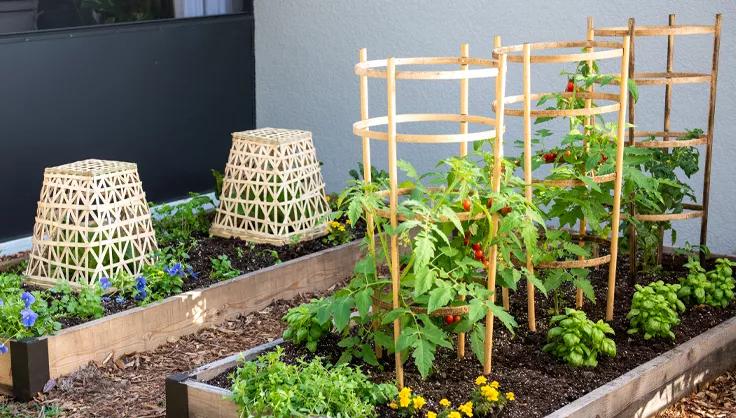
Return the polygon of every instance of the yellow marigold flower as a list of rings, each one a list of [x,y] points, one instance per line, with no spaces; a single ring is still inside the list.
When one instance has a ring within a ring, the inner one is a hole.
[[[469,401],[464,404],[458,407],[458,410],[462,412],[469,417],[473,417],[473,405],[472,401]]]
[[[475,381],[475,384],[479,386],[483,385],[487,383],[487,378],[484,376],[478,376]]]
[[[448,407],[451,406],[451,402],[445,398],[443,398],[443,399],[439,401],[439,404],[444,407]]]
[[[407,387],[405,387],[401,389],[399,393],[399,397],[409,397],[411,394],[411,388]]]
[[[494,381],[491,382],[490,386],[497,389],[500,385],[499,382],[494,380]]]
[[[408,407],[411,401],[410,402],[410,398],[403,397],[405,398],[399,398],[399,406],[403,408],[404,408]]]
[[[394,403],[393,400],[389,405],[390,408],[395,410],[398,409],[398,406],[395,401]]]
[[[428,411],[426,415],[426,418],[437,418],[437,414],[436,413],[432,411]]]
[[[482,387],[481,388],[481,394],[489,401],[493,402],[498,401],[499,397],[499,393],[494,387],[487,385]]]
[[[417,396],[413,398],[413,405],[414,409],[420,409],[426,404],[426,400],[422,397],[421,396]]]
[[[462,418],[461,414],[459,412],[455,411],[451,411],[448,416],[448,418]]]
[[[512,392],[507,392],[505,395],[506,399],[510,401],[514,401],[515,399],[515,394]]]

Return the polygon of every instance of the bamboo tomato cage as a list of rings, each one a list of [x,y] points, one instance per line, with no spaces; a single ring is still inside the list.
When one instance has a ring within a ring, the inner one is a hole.
[[[301,241],[317,238],[327,233],[327,220],[330,209],[325,197],[325,187],[310,132],[305,131],[268,128],[233,133],[231,149],[225,171],[219,205],[209,234],[227,238],[233,237],[253,242],[284,245],[296,240]]]
[[[361,120],[353,124],[353,133],[362,139],[362,150],[365,182],[371,182],[370,139],[386,141],[388,146],[389,190],[381,192],[389,198],[389,213],[383,212],[377,214],[388,219],[393,229],[401,219],[397,213],[399,196],[407,191],[398,188],[397,157],[397,146],[399,142],[421,144],[459,144],[459,155],[467,155],[467,143],[495,138],[493,145],[494,156],[502,156],[503,126],[504,112],[500,113],[497,118],[469,114],[469,79],[486,79],[495,78],[495,95],[502,98],[505,93],[505,81],[506,59],[504,53],[497,59],[477,58],[469,56],[469,45],[462,44],[460,56],[440,57],[393,58],[368,61],[366,49],[361,49],[359,55],[360,62],[355,65],[355,74],[359,76],[360,104]],[[459,114],[426,113],[412,114],[398,114],[396,107],[396,80],[460,80],[460,99]],[[454,122],[459,124],[459,134],[409,134],[397,132],[397,124],[410,122]],[[386,79],[387,115],[370,118],[368,108],[368,78]],[[394,234],[390,238],[390,270],[392,286],[392,304],[374,303],[376,307],[386,309],[399,309],[400,274],[398,237]],[[490,374],[493,327],[493,312],[489,309],[486,316],[486,325],[484,361],[484,374]],[[460,69],[435,71],[397,71],[396,67],[404,65],[458,65]],[[490,249],[487,271],[487,288],[495,293],[496,269],[496,245]],[[495,193],[500,191],[501,159],[495,157],[492,174],[492,188]],[[395,352],[397,386],[403,387],[404,382],[401,352]],[[368,216],[367,223],[370,251],[375,255],[375,244],[373,237],[374,220]],[[467,313],[467,305],[439,309],[431,315],[445,314],[449,308],[453,313]],[[465,335],[460,333],[457,346],[459,358],[464,355]],[[393,322],[394,342],[398,342],[401,332],[399,319]],[[483,125],[489,129],[470,133],[469,124]],[[498,214],[492,216],[491,235],[498,227]],[[458,213],[460,219],[468,219],[469,213]],[[385,131],[371,130],[377,126],[387,126]],[[423,312],[421,307],[409,307],[416,312]],[[496,299],[492,292],[491,300]]]
[[[634,216],[637,220],[645,222],[664,222],[700,218],[701,222],[700,243],[701,247],[707,244],[707,228],[712,158],[712,151],[721,28],[721,14],[716,14],[714,25],[676,25],[676,15],[670,13],[667,25],[648,25],[636,26],[634,18],[630,18],[626,27],[611,27],[593,28],[589,18],[588,31],[602,37],[620,37],[627,36],[631,39],[629,77],[640,86],[664,86],[663,131],[635,130],[635,108],[633,100],[629,100],[629,111],[628,122],[632,125],[629,129],[627,145],[631,147],[664,148],[691,147],[705,145],[705,164],[701,204],[689,203],[682,204],[685,211],[678,213],[646,214],[638,214],[635,207],[630,207],[627,216]],[[677,84],[700,84],[709,86],[709,100],[707,130],[701,137],[685,140],[672,140],[684,136],[686,132],[671,130],[671,115],[673,88]],[[674,50],[675,36],[713,35],[713,47],[710,73],[684,72],[674,72]],[[666,72],[635,72],[635,40],[639,37],[667,37]],[[629,254],[632,275],[637,272],[637,241],[635,228],[630,224],[629,233]],[[657,262],[661,263],[663,243],[663,228],[660,223]],[[648,138],[653,136],[655,141],[638,141],[637,138]]]
[[[98,160],[84,160],[55,167],[46,168],[37,209],[28,266],[25,273],[28,282],[45,287],[52,287],[61,282],[68,282],[71,287],[78,288],[83,285],[92,285],[104,277],[112,277],[119,273],[135,275],[149,262],[148,255],[156,250],[157,246],[149,209],[135,163]]]
[[[526,268],[533,273],[534,269],[562,269],[595,267],[608,263],[609,267],[606,319],[612,320],[615,288],[623,162],[625,118],[628,96],[626,87],[629,71],[629,37],[624,35],[623,42],[594,41],[590,30],[586,40],[532,43],[494,48],[493,57],[507,55],[509,62],[522,64],[522,95],[503,96],[503,100],[496,99],[493,105],[496,113],[523,118],[524,162],[525,196],[528,202],[532,201],[532,189],[535,182],[555,187],[572,187],[585,185],[581,180],[534,180],[532,170],[532,118],[545,117],[586,117],[586,125],[592,124],[596,116],[609,113],[618,113],[615,172],[608,175],[594,175],[588,177],[595,183],[614,182],[613,208],[610,213],[611,221],[610,254],[588,258],[579,257],[575,260],[564,260],[534,265],[531,254],[527,253]],[[618,93],[594,92],[592,86],[585,91],[562,93],[564,97],[574,96],[584,99],[584,108],[551,110],[532,109],[531,102],[550,93],[532,93],[531,82],[533,64],[555,64],[588,61],[589,67],[593,60],[620,59],[620,84]],[[536,331],[535,292],[533,284],[527,280],[527,292],[528,326],[531,331]],[[596,238],[587,234],[586,222],[584,218],[580,221],[578,238],[581,244]],[[583,52],[564,54],[552,54],[548,52],[567,48],[582,48]],[[575,302],[579,308],[582,304],[582,291],[578,289]],[[502,107],[510,104],[522,103],[522,108]],[[593,100],[604,101],[603,105],[593,106]]]

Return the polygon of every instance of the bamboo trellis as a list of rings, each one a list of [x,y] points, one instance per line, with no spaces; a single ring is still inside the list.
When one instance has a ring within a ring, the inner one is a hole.
[[[716,14],[714,25],[676,25],[676,15],[670,13],[667,25],[648,25],[636,26],[634,18],[630,18],[626,27],[613,27],[595,28],[589,23],[588,30],[601,37],[617,37],[628,36],[631,40],[629,76],[640,86],[665,86],[663,113],[663,131],[635,130],[635,107],[633,101],[629,100],[629,117],[628,146],[635,147],[666,148],[689,147],[704,145],[706,150],[703,185],[701,204],[687,203],[682,206],[687,210],[680,213],[654,214],[637,214],[634,207],[630,207],[628,215],[645,222],[664,222],[700,218],[701,225],[699,242],[701,246],[707,245],[707,228],[710,188],[713,137],[721,28],[721,14]],[[671,130],[671,114],[673,90],[674,84],[707,84],[709,88],[709,100],[707,130],[702,136],[688,140],[672,140],[684,136],[686,132]],[[713,35],[713,47],[710,73],[682,72],[674,72],[674,50],[675,36]],[[666,72],[635,72],[635,44],[634,40],[639,37],[667,37]],[[635,228],[631,225],[629,231],[629,251],[631,274],[637,273],[637,241]],[[660,224],[657,254],[657,262],[661,263],[663,244],[663,228]],[[636,138],[647,138],[656,137],[656,141],[637,141]],[[701,252],[701,262],[705,253]]]
[[[494,156],[502,156],[503,126],[503,111],[495,118],[469,114],[469,79],[482,79],[495,78],[495,95],[502,98],[505,93],[506,54],[494,59],[470,57],[468,44],[462,44],[460,56],[446,57],[392,58],[368,61],[366,49],[360,49],[359,62],[355,67],[355,73],[360,77],[360,106],[361,120],[353,124],[353,133],[362,139],[362,148],[365,182],[371,182],[370,139],[388,141],[388,155],[389,189],[387,192],[389,199],[389,213],[378,214],[388,218],[392,228],[397,227],[400,218],[397,212],[399,195],[403,192],[398,187],[397,158],[397,142],[436,144],[458,143],[460,155],[467,155],[467,142],[482,141],[494,137],[493,150]],[[398,80],[460,80],[460,99],[459,114],[424,113],[414,114],[398,114],[396,108],[396,82]],[[458,122],[459,134],[406,134],[397,132],[397,124],[408,122]],[[386,79],[387,116],[369,118],[368,103],[368,78]],[[392,235],[390,239],[390,251],[392,294],[391,309],[399,308],[400,273],[398,236]],[[484,373],[490,374],[494,314],[489,308],[486,318]],[[459,70],[423,71],[397,71],[396,67],[402,65],[459,65]],[[487,273],[487,286],[495,295],[496,269],[496,245],[490,249]],[[494,158],[492,177],[492,190],[497,193],[500,189],[501,165],[500,158]],[[402,388],[404,383],[401,353],[395,352],[395,363],[397,383]],[[375,244],[372,240],[374,220],[369,217],[367,223],[370,251],[375,252]],[[458,357],[464,356],[465,336],[461,333],[458,337]],[[393,322],[394,341],[398,342],[402,330],[398,319]],[[469,132],[469,124],[485,125],[493,128],[475,132]],[[498,228],[498,214],[492,216],[492,232]],[[370,130],[376,126],[387,126],[386,131]],[[467,311],[467,306],[451,307],[460,312]],[[446,314],[442,309],[431,315]],[[461,220],[469,214],[460,212]],[[479,67],[471,70],[470,65]]]
[[[253,242],[284,245],[296,240],[303,241],[327,234],[327,222],[330,209],[325,197],[325,187],[310,132],[295,130],[262,128],[232,133],[232,145],[225,171],[219,206],[209,233],[213,235],[228,238],[234,237]]]
[[[615,290],[618,242],[624,144],[625,117],[628,95],[626,87],[629,71],[629,38],[625,35],[623,42],[597,42],[592,39],[592,32],[589,31],[586,41],[571,41],[528,43],[521,45],[501,47],[494,49],[494,57],[507,53],[509,62],[522,64],[522,95],[508,96],[494,102],[495,112],[523,118],[525,195],[527,200],[531,202],[533,184],[537,182],[556,187],[571,187],[585,185],[581,180],[534,180],[532,172],[531,132],[532,118],[545,117],[563,117],[584,116],[587,120],[586,125],[590,125],[596,116],[608,113],[618,113],[618,123],[615,172],[608,175],[594,175],[590,178],[597,183],[614,182],[613,208],[611,210],[611,225],[610,254],[574,260],[566,260],[534,265],[529,252],[527,255],[526,268],[533,273],[534,269],[586,268],[609,264],[606,320],[612,320]],[[589,62],[608,59],[620,59],[620,84],[618,93],[608,93],[594,92],[592,86],[584,92],[563,93],[563,97],[570,97],[574,94],[584,99],[584,108],[552,110],[532,109],[531,102],[551,93],[533,93],[531,88],[532,64],[551,64]],[[528,280],[527,287],[528,328],[532,331],[536,331],[535,292],[533,284]],[[585,219],[580,222],[579,238],[581,242],[595,238],[588,236]],[[584,52],[564,54],[547,54],[546,52],[567,48],[583,48]],[[502,102],[506,104],[522,103],[522,109],[507,107],[502,109]],[[576,306],[582,306],[582,291],[578,289],[576,297]],[[593,100],[609,102],[610,104],[595,106],[591,105]]]
[[[46,287],[52,287],[62,280],[77,288],[81,285],[92,285],[103,277],[112,277],[121,272],[133,275],[138,274],[144,265],[149,262],[148,255],[157,249],[150,212],[135,163],[98,160],[85,160],[54,167],[46,168],[37,209],[32,240],[32,248],[26,273],[29,282]]]

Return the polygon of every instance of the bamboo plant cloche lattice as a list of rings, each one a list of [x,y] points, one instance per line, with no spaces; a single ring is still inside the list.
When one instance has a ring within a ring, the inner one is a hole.
[[[32,240],[32,247],[26,272],[29,282],[43,286],[50,287],[62,281],[70,282],[73,287],[95,284],[101,277],[112,277],[120,272],[133,275],[137,274],[148,261],[148,255],[157,249],[156,241],[149,209],[135,163],[89,159],[46,169],[39,199]]]
[[[210,231],[211,235],[229,238],[238,238],[252,242],[285,245],[296,239],[300,241],[316,238],[327,234],[327,220],[330,210],[325,197],[325,187],[310,132],[305,131],[269,128],[252,130],[233,133],[231,150],[225,170],[219,206]]]

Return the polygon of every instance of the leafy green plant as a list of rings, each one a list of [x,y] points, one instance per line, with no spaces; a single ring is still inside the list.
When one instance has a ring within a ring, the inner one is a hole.
[[[632,298],[631,308],[627,316],[630,322],[629,334],[642,333],[645,340],[653,338],[667,338],[674,339],[675,335],[671,328],[680,323],[679,313],[685,311],[685,305],[678,299],[679,284],[666,284],[660,280],[645,286],[635,285],[636,290]]]
[[[0,301],[0,355],[7,353],[9,341],[46,335],[61,329],[61,324],[54,319],[46,301],[38,291],[30,292],[25,291],[20,288],[20,276],[10,273],[0,273],[0,290],[2,290],[2,297]]]
[[[299,344],[304,345],[312,352],[316,351],[319,340],[331,330],[332,326],[329,315],[329,311],[332,298],[321,298],[312,300],[308,303],[289,309],[283,319],[287,322],[287,327],[283,334],[283,339]]]
[[[219,199],[221,195],[224,179],[224,174],[218,170],[212,169],[211,168],[211,172],[213,176],[215,184],[215,196]]]
[[[100,285],[83,285],[79,292],[74,292],[67,282],[61,282],[49,291],[52,296],[50,299],[50,312],[56,317],[62,317],[87,319],[92,318],[101,318],[104,314],[104,309],[101,302],[101,299],[104,292]]]
[[[257,360],[243,363],[233,374],[232,399],[237,404],[242,416],[268,416],[278,418],[288,418],[298,416],[317,416],[350,417],[359,418],[376,416],[375,405],[386,403],[396,394],[396,386],[389,384],[374,384],[359,370],[346,365],[325,365],[318,357],[309,362],[300,360],[293,364],[286,364],[281,360],[282,348],[260,356]]]
[[[371,181],[375,183],[383,183],[388,181],[389,175],[385,170],[380,170],[373,166],[372,165],[370,169],[371,173]],[[365,179],[363,175],[364,173],[364,164],[361,162],[357,162],[357,169],[353,169],[349,170],[349,174],[351,178],[357,181],[364,181]]]
[[[587,318],[586,314],[582,311],[566,308],[565,314],[552,317],[550,323],[553,327],[548,331],[547,338],[548,343],[543,347],[543,351],[548,352],[575,367],[596,367],[598,363],[598,356],[602,354],[611,357],[616,356],[616,346],[614,341],[605,334],[615,334],[610,325],[601,320],[594,322]]]
[[[331,245],[339,245],[347,243],[351,240],[351,232],[349,228],[348,229],[349,220],[344,223],[337,220],[333,220],[328,223],[328,233],[324,240],[327,243]]]
[[[193,243],[195,234],[203,235],[208,233],[210,222],[208,211],[208,207],[214,206],[212,199],[207,195],[200,195],[192,193],[188,201],[178,205],[163,204],[153,207],[153,224],[159,245],[163,247],[167,246],[189,248]]]
[[[233,278],[239,276],[242,272],[232,266],[231,261],[227,255],[221,255],[216,258],[212,258],[211,261],[212,269],[210,275],[211,278],[217,280],[225,280]]]
[[[698,261],[692,259],[685,265],[689,270],[687,277],[680,279],[680,288],[678,292],[678,297],[687,305],[691,305],[706,304],[712,306],[724,308],[730,303],[734,296],[734,283],[732,267],[736,264],[727,259],[721,259],[716,260],[716,266],[715,270],[708,272],[702,267]]]

